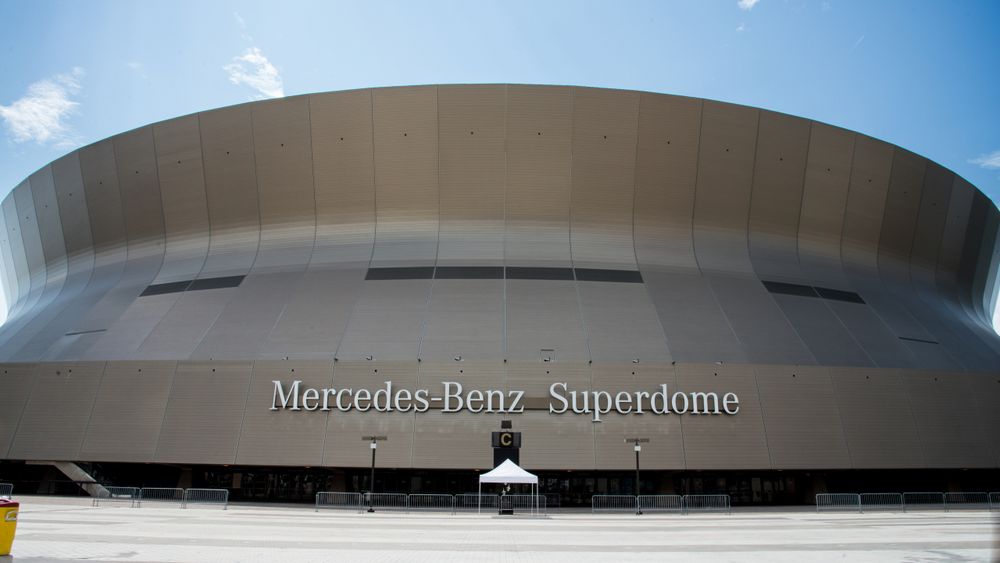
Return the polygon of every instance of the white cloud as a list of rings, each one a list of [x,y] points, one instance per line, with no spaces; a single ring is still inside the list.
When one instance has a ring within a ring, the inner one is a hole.
[[[745,23],[743,22],[742,22],[737,26],[736,30],[737,32],[741,32],[745,31],[746,27]]]
[[[77,111],[79,103],[72,99],[82,90],[80,82],[85,74],[82,68],[76,67],[68,74],[60,74],[34,83],[29,86],[26,94],[9,105],[0,105],[0,115],[14,141],[20,143],[33,141],[40,145],[49,144],[62,148],[76,145],[75,133],[67,122],[68,116]]]
[[[228,78],[233,84],[249,86],[258,92],[256,99],[284,97],[282,78],[277,70],[257,47],[248,48],[243,56],[234,57],[233,62],[222,67],[228,74]]]
[[[857,39],[853,45],[850,50],[850,52],[852,52],[858,48],[864,41],[866,36],[862,35]]]
[[[760,0],[737,0],[737,4],[740,9],[747,11],[751,10]]]
[[[245,21],[239,13],[234,11],[233,15],[237,23],[241,29],[246,29],[246,23]]]
[[[970,159],[968,162],[987,169],[1000,169],[1000,149],[990,154],[981,156],[974,159]]]

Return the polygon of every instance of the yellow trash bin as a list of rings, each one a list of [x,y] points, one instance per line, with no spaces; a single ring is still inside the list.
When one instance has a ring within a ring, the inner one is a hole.
[[[16,528],[19,506],[18,502],[0,499],[0,556],[4,556],[10,554]]]

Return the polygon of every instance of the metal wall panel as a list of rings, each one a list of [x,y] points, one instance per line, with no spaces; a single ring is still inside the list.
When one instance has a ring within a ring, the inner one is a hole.
[[[168,295],[163,297],[176,297],[174,304],[141,343],[134,357],[155,360],[179,360],[190,359],[198,346],[218,318],[233,295],[234,289],[215,289],[210,290]]]
[[[506,313],[507,357],[513,361],[529,361],[541,359],[541,349],[552,350],[556,361],[582,361],[590,359],[586,331],[584,326],[575,281],[546,281],[513,279],[506,282]]]
[[[113,138],[125,226],[128,242],[129,262],[141,257],[162,255],[164,250],[164,219],[160,189],[157,171],[155,146],[151,127],[144,127],[117,136]]]
[[[850,184],[843,224],[842,257],[847,268],[866,268],[874,271],[877,267],[877,249],[888,189],[894,149],[891,145],[862,135],[857,135],[855,142]]]
[[[79,459],[81,447],[104,369],[104,362],[72,363],[74,362],[37,364],[34,374],[36,382],[26,405],[8,455],[11,459],[22,459],[70,461]]]
[[[754,367],[764,422],[767,432],[767,442],[773,467],[777,469],[799,469],[820,467],[832,469],[851,468],[851,463],[837,402],[833,400],[834,392],[829,369],[817,367],[762,365]]]
[[[362,360],[369,356],[379,360],[411,360],[417,357],[421,328],[425,319],[431,290],[431,280],[383,280],[364,282],[348,322],[347,327],[336,354],[338,358],[346,360]]]
[[[502,360],[505,356],[504,303],[504,280],[468,280],[436,279],[433,284],[417,356],[424,361],[450,361],[456,357],[460,357],[481,360]]]
[[[818,363],[822,365],[853,366],[874,366],[872,360],[828,306],[826,300],[802,296],[774,294],[773,298]]]
[[[305,95],[256,103],[252,110],[253,139],[260,212],[260,247],[254,266],[255,271],[277,268],[304,268],[309,262],[315,237],[315,194],[313,186],[313,173],[309,101]]]
[[[635,202],[634,209],[635,251],[639,265],[645,271],[655,268],[697,268],[692,239],[692,223],[700,137],[702,101],[697,99],[644,93],[640,95],[640,108],[635,176]]]
[[[30,291],[30,285],[27,262],[16,205],[13,197],[9,196],[2,201],[2,210],[7,228],[6,232],[11,254],[12,273],[15,280],[15,297],[12,302],[8,304],[8,319],[12,320],[19,317],[24,308],[25,301]]]
[[[975,404],[975,409],[973,417],[978,422],[987,445],[987,450],[983,455],[992,455],[992,463],[994,467],[1000,464],[1000,409],[995,408],[1000,400],[1000,379],[994,374],[964,374],[959,376],[965,379],[970,387]]]
[[[106,366],[94,404],[80,452],[80,458],[92,461],[149,462],[153,460],[176,365],[172,362],[109,362]]]
[[[250,108],[244,105],[200,113],[199,118],[210,229],[209,252],[200,276],[211,277],[246,274],[256,258],[260,237],[259,195],[254,160],[254,150]]]
[[[156,448],[155,461],[161,463],[182,463],[231,464],[235,462],[238,439],[247,401],[247,397],[253,364],[249,362],[208,361],[204,362],[178,362]]]
[[[635,190],[635,174],[639,96],[637,92],[630,92],[583,88],[574,88],[572,145],[573,155],[571,200],[571,247],[574,266],[588,268],[637,269],[633,242],[633,198]]]
[[[0,368],[0,420],[0,457],[7,458],[9,449],[14,439],[23,412],[35,382],[34,374],[35,364],[2,364]]]
[[[166,243],[163,266],[155,279],[154,284],[194,279],[201,270],[208,254],[209,232],[207,201],[198,115],[189,115],[152,126],[156,151],[157,169],[161,192]]]
[[[506,86],[472,85],[468,86],[443,86],[438,88],[440,211],[440,239],[437,260],[440,265],[485,265],[502,264],[504,256],[504,211],[506,172]]]
[[[373,91],[376,202],[376,236],[372,264],[381,266],[422,265],[432,264],[437,256],[439,223],[438,150],[438,132],[437,89],[433,87],[408,87],[404,88],[378,89]]]
[[[592,360],[602,362],[626,362],[638,359],[644,362],[668,362],[672,360],[664,332],[645,286],[641,284],[601,282],[584,282],[578,284],[581,313],[587,336],[588,345]]]
[[[571,178],[572,169],[573,89],[561,87],[521,86],[510,85],[508,90],[507,133],[507,181],[505,258],[507,265],[520,266],[566,267],[571,264],[569,226]]]
[[[311,124],[312,152],[316,205],[316,240],[311,262],[314,267],[332,264],[346,264],[352,267],[368,263],[371,258],[375,234],[375,201],[372,90],[356,90],[309,96]]]
[[[945,467],[986,467],[995,466],[995,460],[978,418],[969,415],[976,412],[973,390],[967,379],[959,374],[944,372],[909,372],[903,374],[903,386],[914,411],[917,432],[924,455],[924,467],[930,468]]]
[[[286,390],[295,381],[301,381],[303,388],[332,388],[334,363],[329,361],[258,361],[254,363],[252,380],[244,414],[236,458],[236,463],[250,465],[261,465],[314,466],[322,464],[324,439],[328,418],[340,413],[321,410],[322,406],[313,411],[270,410],[275,401],[273,380],[281,381]]]

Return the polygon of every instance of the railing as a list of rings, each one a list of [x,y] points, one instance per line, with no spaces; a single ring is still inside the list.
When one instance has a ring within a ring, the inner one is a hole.
[[[816,512],[835,511],[861,511],[861,500],[860,495],[852,493],[820,493],[816,495]]]
[[[601,512],[637,513],[638,509],[637,500],[635,496],[629,495],[594,495],[592,498],[592,512],[596,513]]]
[[[504,495],[500,497],[500,510],[510,510],[514,512],[528,512],[535,513],[537,508],[537,514],[547,514],[547,502],[545,495],[516,494],[514,495]]]
[[[726,494],[719,494],[715,495],[684,495],[683,499],[684,511],[688,513],[695,512],[722,512],[731,513],[730,497]]]
[[[561,495],[557,493],[542,493],[546,498],[546,503],[549,508],[556,508],[561,506]]]
[[[938,492],[903,492],[904,510],[914,510],[945,509],[945,497],[944,493]]]
[[[454,496],[447,494],[409,494],[407,500],[409,510],[424,511],[454,512],[455,504]]]
[[[141,508],[144,503],[169,503],[183,505],[184,499],[184,489],[180,488],[144,488],[139,490],[136,506]]]
[[[945,495],[945,505],[946,509],[962,509],[989,510],[991,507],[990,498],[990,494],[985,492],[947,492]]]
[[[135,487],[104,486],[92,500],[92,506],[98,507],[102,504],[127,504],[133,508],[137,499],[139,489]]]
[[[407,494],[403,493],[364,493],[362,501],[362,505],[377,510],[399,510],[404,511],[408,510]]]
[[[860,509],[867,512],[884,510],[893,511],[901,511],[904,509],[902,493],[862,493],[860,496]]]
[[[638,500],[639,511],[645,513],[665,512],[683,513],[684,509],[684,497],[677,495],[639,495]],[[726,503],[728,511],[728,496],[726,496]]]
[[[456,512],[461,511],[478,511],[495,512],[499,507],[499,495],[491,494],[480,495],[476,493],[463,493],[455,496],[454,501],[454,509]]]
[[[362,494],[353,492],[318,492],[316,495],[316,511],[323,509],[341,509],[352,510],[360,512],[362,509]]]
[[[13,485],[10,483],[0,483],[0,498],[7,498],[7,499],[11,498],[13,489]]]
[[[1000,510],[1000,492],[993,492],[989,494],[990,510]]]
[[[184,498],[183,505],[185,508],[193,505],[222,505],[223,510],[227,509],[229,492],[227,489],[186,489],[184,493]]]

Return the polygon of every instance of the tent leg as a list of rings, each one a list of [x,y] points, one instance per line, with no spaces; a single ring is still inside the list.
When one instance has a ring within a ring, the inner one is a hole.
[[[479,484],[479,490],[477,498],[477,513],[481,515],[481,481]]]

